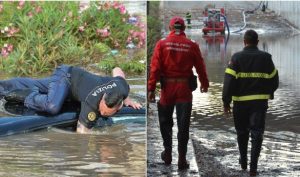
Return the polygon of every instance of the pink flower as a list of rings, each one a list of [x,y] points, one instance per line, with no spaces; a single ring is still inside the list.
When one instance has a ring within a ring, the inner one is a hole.
[[[110,32],[108,28],[103,28],[105,29],[98,29],[96,30],[96,34],[101,36],[102,37],[106,37],[110,36]]]
[[[122,14],[126,14],[126,9],[124,5],[120,5],[119,8],[120,13]]]
[[[90,2],[88,1],[80,1],[79,9],[79,13],[81,13],[86,10],[90,7]]]
[[[17,9],[22,9],[24,7],[25,3],[25,2],[26,1],[23,0],[19,1],[19,3],[17,7]]]
[[[3,57],[7,57],[9,54],[6,48],[4,47],[3,49],[2,47],[1,54]]]
[[[28,12],[27,16],[30,18],[34,17],[33,16],[33,14],[30,10],[30,12]]]
[[[13,50],[13,45],[11,44],[10,43],[7,47],[7,51],[10,52],[14,51]]]
[[[37,6],[35,9],[35,12],[38,13],[42,12],[42,10],[41,6]]]
[[[139,36],[139,32],[134,32],[133,31],[132,36],[135,37]]]
[[[118,2],[114,2],[113,5],[114,8],[117,9],[118,9],[120,5],[119,4]]]
[[[144,40],[145,40],[145,36],[146,38],[145,33],[146,32],[141,32],[140,35],[141,39]]]
[[[19,29],[17,28],[11,27],[8,32],[7,36],[10,37],[14,35],[15,33],[19,32]]]
[[[0,14],[3,10],[3,6],[4,5],[0,4]]]
[[[79,32],[83,32],[84,30],[84,26],[81,26],[78,28]]]
[[[103,6],[103,9],[106,10],[110,9],[111,5],[109,4],[111,3],[105,2]]]

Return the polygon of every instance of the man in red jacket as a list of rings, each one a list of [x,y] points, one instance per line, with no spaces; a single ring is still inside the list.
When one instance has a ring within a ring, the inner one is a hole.
[[[166,37],[157,42],[151,62],[150,77],[148,81],[148,97],[149,101],[155,101],[155,90],[157,81],[161,81],[161,91],[160,100],[158,103],[158,110],[160,129],[162,136],[165,150],[161,153],[161,157],[166,165],[171,164],[172,158],[172,135],[173,119],[172,117],[175,105],[176,107],[178,129],[178,151],[179,153],[178,166],[179,170],[189,168],[189,164],[186,160],[187,145],[189,138],[189,129],[192,106],[192,93],[197,87],[197,81],[193,73],[192,68],[195,67],[198,74],[201,85],[200,90],[202,92],[207,92],[209,85],[208,79],[207,77],[205,64],[200,51],[198,44],[187,38],[184,32],[185,28],[184,20],[180,17],[173,17],[169,23],[170,34]]]

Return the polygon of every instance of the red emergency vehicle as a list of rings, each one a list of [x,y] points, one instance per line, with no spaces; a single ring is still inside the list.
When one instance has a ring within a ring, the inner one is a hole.
[[[225,16],[225,12],[224,8],[207,8],[204,12],[204,25],[205,25],[203,29],[202,30],[205,36],[207,33],[214,32],[220,32],[222,35],[225,34],[225,21],[223,16]]]

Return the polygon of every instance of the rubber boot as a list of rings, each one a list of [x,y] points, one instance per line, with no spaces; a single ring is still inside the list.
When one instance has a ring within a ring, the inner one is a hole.
[[[178,140],[178,155],[179,153],[178,162],[178,168],[179,170],[183,170],[189,168],[189,164],[186,159],[187,150],[187,146],[189,138],[189,133],[190,119],[191,115],[192,103],[190,102],[188,103],[180,103],[176,104],[177,124],[178,128],[178,132],[177,136]]]
[[[164,149],[166,150],[162,151],[161,155],[161,159],[164,161],[165,165],[170,165],[172,161],[172,150],[170,149]]]
[[[238,144],[240,155],[239,163],[240,163],[242,170],[246,170],[247,168],[247,152],[249,136],[249,132],[248,131],[246,132],[238,132],[237,141],[238,139]]]
[[[178,169],[180,170],[184,170],[189,168],[189,164],[187,160],[186,159],[186,153],[180,152],[179,151],[178,162]]]
[[[161,154],[161,157],[162,159],[165,163],[167,165],[171,164],[172,158],[172,135],[173,119],[172,117],[174,109],[174,105],[167,106],[161,105],[158,101],[157,105],[158,109],[159,122],[160,126],[160,130],[162,137],[163,141],[163,145],[165,149]]]
[[[28,95],[34,91],[35,90],[29,89],[15,89],[10,92],[4,97],[6,101],[11,102],[20,103],[24,103],[25,99]]]
[[[263,140],[263,133],[259,131],[253,131],[255,132],[251,132],[251,142],[252,146],[251,151],[251,155],[250,172],[250,176],[256,176],[257,172],[257,166],[260,153]]]

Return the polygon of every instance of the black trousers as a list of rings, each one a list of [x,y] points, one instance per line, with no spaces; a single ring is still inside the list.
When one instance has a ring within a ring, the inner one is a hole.
[[[178,140],[178,152],[183,155],[186,155],[187,150],[187,146],[189,138],[190,117],[191,117],[192,104],[191,102],[185,103],[178,103],[174,105],[161,105],[158,101],[158,111],[160,128],[161,136],[162,134],[164,148],[170,150],[172,149],[172,128],[174,124],[172,114],[173,116],[174,107],[176,107],[177,122],[178,130],[177,138]]]
[[[241,163],[247,163],[247,151],[249,136],[249,132],[251,135],[251,157],[250,170],[257,170],[258,157],[259,157],[263,140],[263,135],[265,127],[265,122],[267,107],[267,102],[248,102],[250,103],[234,104],[233,111],[234,121],[235,127],[237,134],[237,139],[239,148],[240,156]]]

